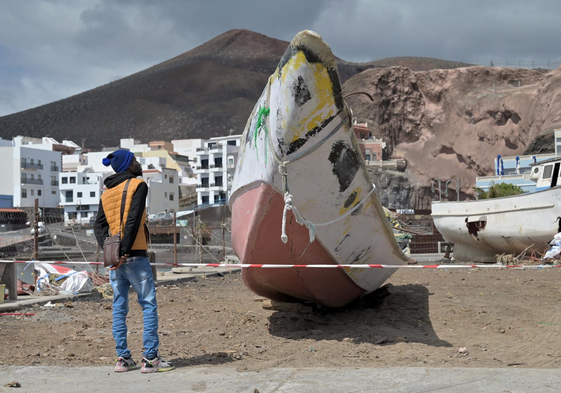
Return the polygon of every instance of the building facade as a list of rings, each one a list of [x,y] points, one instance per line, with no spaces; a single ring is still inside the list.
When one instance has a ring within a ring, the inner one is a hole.
[[[178,173],[175,169],[167,168],[162,168],[160,169],[143,169],[143,179],[148,183],[147,210],[147,214],[153,214],[165,212],[171,212],[178,211],[179,207],[179,180]]]
[[[233,135],[225,137],[217,137],[204,141],[203,146],[196,151],[197,157],[196,164],[194,172],[197,176],[197,204],[202,205],[218,203],[227,203],[230,195],[233,176],[238,157],[238,153],[241,140],[241,135]]]
[[[97,214],[100,198],[103,191],[103,185],[104,173],[98,172],[89,172],[63,172],[59,174],[60,203],[64,208],[64,221],[65,225],[77,223],[82,224],[90,224],[94,222]]]
[[[0,194],[6,198],[11,196],[13,207],[33,207],[37,197],[40,207],[54,208],[59,205],[58,175],[61,167],[61,151],[52,150],[60,145],[50,138],[38,138],[16,137],[12,141],[0,140],[0,166],[2,170],[2,180],[0,184]],[[64,147],[58,150],[66,151]]]

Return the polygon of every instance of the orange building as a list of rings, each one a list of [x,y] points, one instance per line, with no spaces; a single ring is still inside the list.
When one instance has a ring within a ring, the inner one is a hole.
[[[383,151],[387,144],[380,139],[373,137],[367,123],[355,123],[353,127],[358,144],[364,159],[367,161],[378,161],[383,159]]]

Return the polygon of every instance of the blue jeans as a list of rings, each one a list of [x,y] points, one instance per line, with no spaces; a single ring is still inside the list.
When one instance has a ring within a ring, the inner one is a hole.
[[[150,359],[156,356],[159,345],[158,328],[158,318],[155,286],[151,268],[148,257],[134,257],[129,259],[130,262],[123,265],[118,269],[110,272],[110,280],[113,290],[113,326],[112,330],[114,339],[116,343],[116,348],[117,356],[129,357],[131,354],[127,344],[127,330],[126,319],[129,309],[128,293],[131,285],[137,293],[138,301],[142,308],[143,312],[144,331],[143,332],[143,344],[145,349],[143,356]]]

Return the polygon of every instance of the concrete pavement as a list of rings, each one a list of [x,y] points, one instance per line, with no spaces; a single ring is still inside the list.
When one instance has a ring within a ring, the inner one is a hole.
[[[204,392],[221,393],[244,392],[275,393],[288,392],[292,393],[321,392],[395,392],[422,393],[435,392],[458,393],[474,392],[491,393],[539,393],[560,392],[561,374],[557,369],[526,369],[428,368],[317,368],[272,368],[251,372],[239,372],[231,365],[224,366],[180,368],[170,372],[146,375],[137,370],[121,374],[114,373],[112,367],[3,367],[0,371],[0,392],[12,392],[13,388],[3,387],[7,382],[16,381],[22,385],[16,392],[42,392],[75,393],[80,390],[91,392],[136,392],[143,391],[168,392]]]

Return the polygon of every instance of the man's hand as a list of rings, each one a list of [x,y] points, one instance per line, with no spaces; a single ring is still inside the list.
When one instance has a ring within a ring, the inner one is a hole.
[[[126,254],[122,256],[121,256],[116,264],[110,266],[109,269],[110,270],[116,270],[120,268],[126,261],[129,257],[129,256],[130,255]]]

